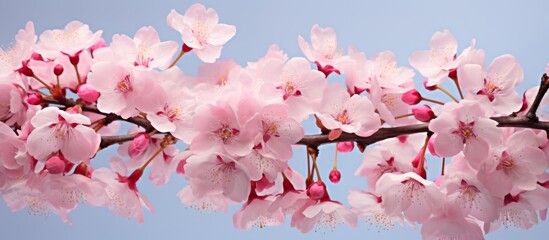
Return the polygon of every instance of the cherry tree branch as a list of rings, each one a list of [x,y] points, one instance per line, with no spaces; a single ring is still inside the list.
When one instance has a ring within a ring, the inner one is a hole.
[[[111,114],[104,113],[99,110],[96,106],[84,104],[79,104],[72,99],[63,99],[61,100],[49,99],[42,100],[46,103],[60,105],[67,107],[72,107],[76,105],[80,105],[83,111],[85,111],[100,114],[106,116],[106,125],[115,120],[120,120],[135,124],[139,126],[144,128],[148,132],[153,131],[154,128],[148,120],[142,117],[133,117],[125,119],[115,114],[109,113]]]
[[[549,89],[549,77],[547,74],[543,74],[541,78],[540,86],[534,101],[531,106],[526,115],[528,118],[534,121],[538,120],[536,113],[542,100],[546,93]]]
[[[331,143],[353,141],[360,142],[366,146],[386,139],[397,137],[403,135],[426,132],[429,132],[428,124],[417,124],[415,125],[411,125],[385,128],[381,128],[375,133],[368,137],[362,137],[355,135],[357,134],[344,133],[337,139],[333,140],[329,140],[327,134],[307,135],[305,136],[295,144],[299,145],[305,145],[309,147],[315,148],[321,145]],[[491,119],[498,122],[498,127],[511,127],[537,129],[544,130],[549,133],[549,122],[534,120],[524,116],[504,116],[500,117],[492,117]]]

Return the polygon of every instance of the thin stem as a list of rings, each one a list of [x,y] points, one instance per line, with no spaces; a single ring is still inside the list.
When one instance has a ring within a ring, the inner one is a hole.
[[[459,102],[459,100],[455,98],[452,94],[445,89],[438,85],[436,85],[436,88],[443,92],[444,93],[451,98],[451,99],[457,103]]]
[[[311,177],[311,171],[310,160],[310,156],[308,152],[307,153],[307,179],[310,179]]]
[[[463,96],[463,92],[462,94],[461,88],[457,80],[458,79],[453,79],[453,81],[455,84],[457,88],[459,94],[462,100],[464,98]]]
[[[151,163],[154,158],[155,158],[164,150],[167,145],[166,146],[162,145],[161,146],[147,161],[138,169],[143,170]]]
[[[182,49],[184,48],[182,47],[180,52],[176,59],[169,65],[168,69],[171,68],[176,65],[176,64],[181,58],[185,53],[186,52]]]
[[[445,157],[443,157],[442,160],[441,175],[444,176],[445,170]]]
[[[53,92],[52,88],[42,80],[42,79],[35,75],[32,76],[32,77],[46,87],[50,92],[51,93]]]
[[[338,153],[337,144],[335,145],[335,149],[334,164],[333,169],[337,169]]]
[[[423,147],[421,151],[421,158],[420,163],[418,167],[419,170],[423,170],[424,169],[425,155],[427,148],[428,143],[431,136],[432,135],[428,134],[425,139],[425,142]]]
[[[74,64],[73,66],[75,70],[77,78],[78,84],[79,85],[83,84],[82,83],[81,79],[77,65],[78,64]]]
[[[396,119],[394,120],[404,118],[408,117],[413,116],[413,113],[408,113],[410,114],[405,114],[394,117]]]
[[[444,103],[433,99],[422,97],[422,100],[430,102],[441,105],[444,105]]]
[[[319,170],[316,162],[317,158],[316,154],[312,156],[313,163],[313,167],[315,170],[317,177],[317,181],[322,181],[321,178]]]

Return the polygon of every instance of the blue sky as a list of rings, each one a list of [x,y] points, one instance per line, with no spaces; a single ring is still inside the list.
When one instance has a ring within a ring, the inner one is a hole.
[[[235,59],[241,66],[264,55],[270,45],[276,43],[291,57],[303,56],[297,44],[297,36],[301,35],[308,39],[311,26],[317,24],[323,27],[331,26],[337,31],[340,48],[351,46],[365,52],[370,57],[381,51],[390,50],[396,53],[400,65],[409,66],[407,59],[413,51],[427,49],[429,40],[434,32],[447,29],[453,32],[459,41],[460,50],[469,45],[471,39],[476,37],[477,47],[486,49],[487,65],[494,57],[508,53],[513,54],[521,64],[525,73],[525,79],[520,89],[535,86],[549,59],[549,40],[547,14],[549,3],[542,1],[530,1],[526,3],[491,1],[422,1],[416,4],[409,1],[348,1],[344,4],[338,4],[334,1],[201,1],[205,6],[216,8],[222,22],[237,26],[237,35],[225,46],[221,59]],[[387,231],[380,231],[362,222],[358,227],[353,229],[343,226],[331,231],[303,234],[286,224],[285,226],[244,231],[233,229],[232,214],[238,207],[233,208],[229,213],[198,213],[180,204],[176,194],[185,184],[180,176],[176,176],[165,186],[157,189],[148,183],[140,183],[140,190],[147,195],[157,210],[154,214],[146,214],[144,224],[113,215],[107,209],[81,206],[71,214],[74,225],[65,225],[55,214],[45,218],[31,216],[24,211],[13,213],[0,203],[0,233],[3,239],[35,239],[42,237],[49,239],[72,239],[76,236],[80,239],[181,239],[192,238],[209,239],[227,237],[238,239],[331,239],[335,238],[350,239],[366,238],[383,239],[420,239],[419,231],[400,227]],[[0,9],[0,47],[9,47],[17,30],[23,27],[26,21],[34,21],[38,34],[46,29],[61,28],[70,21],[79,20],[90,25],[91,30],[103,30],[103,37],[109,42],[112,35],[118,33],[132,36],[141,26],[154,26],[159,32],[162,40],[174,40],[180,42],[179,33],[166,26],[166,16],[172,8],[182,13],[194,2],[188,1],[115,1],[97,0],[93,1],[5,1]],[[343,177],[338,185],[329,185],[329,191],[334,198],[345,201],[349,188],[360,189],[365,188],[365,179],[352,176],[362,159],[359,153],[341,155],[339,167]],[[542,222],[531,230],[503,229],[488,235],[487,239],[542,239],[549,234],[548,222]],[[179,65],[187,74],[195,74],[199,61],[191,54],[183,57]],[[333,153],[333,145],[321,149],[321,169],[328,174]],[[305,163],[303,150],[297,150],[291,164],[303,172]],[[431,172],[436,173],[440,167],[436,160],[430,159]],[[112,151],[106,151],[96,161],[107,161]],[[330,77],[332,81],[342,80],[337,77]]]

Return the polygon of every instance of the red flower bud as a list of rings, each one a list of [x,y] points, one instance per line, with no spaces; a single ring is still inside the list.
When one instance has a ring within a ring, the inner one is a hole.
[[[422,99],[422,97],[420,93],[417,90],[413,89],[404,93],[401,98],[403,102],[404,102],[410,105],[415,105],[419,103]]]

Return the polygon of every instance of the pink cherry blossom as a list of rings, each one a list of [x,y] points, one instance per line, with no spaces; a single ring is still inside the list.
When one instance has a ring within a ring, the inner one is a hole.
[[[260,78],[264,79],[265,83],[260,91],[265,93],[263,97],[273,98],[278,102],[281,100],[289,106],[289,116],[299,121],[306,119],[312,113],[318,109],[321,100],[323,92],[326,85],[326,81],[321,73],[315,70],[310,69],[310,65],[304,58],[293,58],[284,64],[283,60],[276,58],[272,58],[265,61],[265,67],[260,69]]]
[[[46,58],[53,59],[63,54],[63,53],[69,55],[69,56],[78,55],[80,51],[84,50],[90,47],[100,40],[102,31],[98,31],[94,33],[90,31],[89,26],[78,21],[72,21],[66,25],[64,29],[46,30],[40,35],[40,39],[36,51],[41,54]]]
[[[296,212],[292,218],[291,225],[304,233],[309,232],[316,225],[320,228],[324,227],[333,229],[338,225],[344,223],[356,228],[357,222],[357,216],[352,211],[341,204],[341,203],[327,200],[319,202],[312,201],[304,205]]]
[[[34,24],[30,21],[26,23],[25,29],[20,29],[15,37],[15,42],[10,48],[6,49],[0,49],[0,82],[9,81],[13,79],[15,71],[19,70],[23,66],[23,62],[30,59],[34,49],[36,40],[37,38],[35,34]]]
[[[79,54],[79,60],[77,64],[79,77],[77,76],[75,68],[69,57],[65,55],[61,55],[50,61],[31,61],[28,66],[33,69],[35,75],[41,79],[51,87],[58,86],[59,90],[68,88],[73,90],[75,93],[78,89],[78,86],[85,83],[93,62],[93,60],[88,52],[84,51]],[[32,78],[29,82],[30,86],[34,89],[44,88],[44,85]],[[61,70],[59,75],[59,69]]]
[[[355,133],[360,136],[369,136],[378,130],[380,126],[380,122],[379,115],[375,113],[371,102],[366,97],[358,95],[349,96],[348,91],[343,90],[340,85],[330,85],[325,90],[323,100],[317,116],[322,122],[327,129],[346,132],[349,133]]]
[[[383,88],[390,89],[389,93],[390,92],[397,93],[401,93],[413,87],[413,78],[415,74],[413,70],[405,67],[399,67],[396,60],[396,56],[393,52],[389,51],[384,51],[376,55],[369,61],[370,75],[372,79],[377,79],[379,86]]]
[[[323,72],[326,76],[333,72],[340,74],[340,69],[343,62],[351,60],[348,57],[343,55],[342,50],[337,48],[337,40],[335,31],[331,28],[322,28],[315,24],[312,28],[310,33],[311,39],[311,44],[305,41],[303,37],[299,36],[298,41],[301,50],[310,62],[316,63],[319,70]]]
[[[211,8],[206,9],[206,7],[201,4],[193,4],[186,12],[184,16],[181,15],[174,10],[171,11],[167,19],[168,25],[173,28],[181,34],[185,45],[193,49],[194,53],[203,61],[209,63],[213,63],[220,56],[223,45],[231,39],[236,34],[236,29],[233,25],[221,24],[218,23],[219,19],[216,11]]]
[[[523,229],[528,229],[538,223],[537,214],[533,205],[526,199],[521,198],[520,194],[518,195],[511,195],[509,194],[505,196],[504,203],[504,207],[500,210],[499,217],[495,220],[489,223],[485,223],[484,230],[487,233],[491,232],[499,228],[500,226],[504,226],[506,228],[513,226]]]
[[[244,168],[241,163],[228,156],[221,154],[200,154],[191,156],[188,158],[184,168],[186,175],[189,179],[189,183],[192,187],[193,195],[200,198],[211,193],[221,193],[228,198],[234,201],[239,202],[247,199],[250,191],[250,180]]]
[[[193,194],[192,185],[187,185],[178,193],[178,197],[183,204],[197,211],[206,212],[228,212],[228,205],[233,202],[226,197],[220,192],[210,193],[201,197],[197,197]]]
[[[403,222],[403,216],[388,216],[385,211],[381,206],[382,201],[381,197],[377,196],[374,193],[352,190],[351,189],[347,199],[354,211],[358,212],[358,217],[364,219],[368,224],[372,224],[377,226],[383,229],[387,230],[394,227],[395,222]]]
[[[10,126],[18,125],[21,126],[28,120],[27,118],[33,115],[35,111],[37,111],[36,107],[30,105],[25,101],[26,97],[25,89],[24,89],[18,85],[10,84],[0,84],[0,120]]]
[[[497,128],[497,122],[484,117],[484,113],[479,104],[475,102],[466,100],[462,100],[458,105],[450,103],[445,105],[447,110],[434,119],[429,124],[429,129],[436,134],[434,145],[437,155],[444,157],[452,156],[463,150],[466,158],[476,166],[489,155],[490,146],[498,143],[501,138],[501,133]]]
[[[515,58],[511,55],[503,55],[494,59],[487,71],[484,71],[482,65],[472,64],[467,64],[458,70],[458,78],[462,87],[469,92],[468,98],[477,100],[484,106],[491,106],[488,110],[501,114],[507,115],[519,110],[522,105],[521,97],[514,89],[516,85],[523,81],[523,73],[522,69]]]
[[[132,39],[125,35],[115,35],[110,46],[114,53],[121,56],[123,58],[129,63],[137,67],[165,69],[169,66],[174,55],[178,49],[177,43],[172,41],[161,42],[157,32],[153,27],[149,26],[140,28],[136,33],[133,39]]]
[[[441,32],[436,32],[432,37],[430,41],[430,50],[420,51],[414,52],[409,59],[410,64],[416,69],[425,77],[427,78],[427,86],[431,86],[439,84],[447,77],[451,70],[456,68],[460,62],[456,57],[458,44],[453,34],[449,30],[444,30]]]
[[[0,185],[0,191],[1,193],[5,184],[19,178],[25,177],[31,170],[31,159],[26,153],[25,142],[17,136],[9,126],[2,122],[0,122],[0,152],[3,152],[0,155],[0,175],[2,175],[3,181]]]
[[[154,73],[147,72],[142,70],[132,69],[126,65],[118,64],[106,61],[102,61],[93,65],[87,82],[101,94],[97,102],[97,106],[99,110],[105,113],[114,113],[119,114],[124,118],[128,118],[137,114],[135,103],[143,102],[139,100],[142,98],[153,89],[153,81],[151,77],[155,76]]]
[[[383,174],[376,184],[376,191],[383,200],[381,205],[389,216],[398,216],[402,213],[410,222],[422,222],[428,219],[431,215],[440,211],[443,206],[444,196],[438,187],[432,182],[425,180],[415,173],[409,172],[404,174],[392,173]]]
[[[537,138],[532,130],[527,129],[514,132],[505,142],[503,148],[495,149],[493,157],[483,162],[479,171],[478,178],[491,190],[494,195],[502,197],[506,194],[510,192],[513,187],[521,190],[532,190],[536,187],[538,179],[537,176],[543,173],[549,164],[543,151],[536,146],[531,144],[537,142]]]
[[[190,92],[187,88],[183,86],[183,73],[177,68],[172,68],[154,75],[151,79],[161,79],[158,85],[159,87],[152,91],[151,95],[157,96],[152,99],[143,97],[137,100],[140,106],[141,111],[147,113],[147,118],[155,129],[161,132],[169,132],[186,143],[190,143],[195,134],[192,128],[192,118],[196,104],[194,101],[194,94]]]
[[[144,221],[142,206],[146,207],[149,211],[154,212],[154,209],[146,197],[138,191],[136,184],[142,173],[135,172],[129,175],[125,163],[119,158],[115,157],[110,160],[111,168],[101,168],[94,171],[92,175],[92,179],[100,182],[103,186],[106,192],[107,198],[106,206],[110,208],[115,214],[125,217],[136,218],[140,224]]]
[[[467,240],[484,240],[484,234],[479,224],[470,219],[443,215],[439,216],[433,217],[424,222],[422,227],[421,232],[423,239],[444,239]]]
[[[378,80],[374,78],[371,80],[370,97],[372,103],[379,114],[381,119],[391,125],[400,125],[404,124],[409,123],[414,120],[407,118],[394,119],[395,117],[404,115],[410,113],[410,106],[403,99],[403,93],[392,93],[393,89],[382,88],[379,84]]]
[[[92,129],[82,124],[90,124],[90,120],[86,117],[80,114],[72,114],[61,110],[55,107],[48,107],[37,112],[35,116],[30,121],[35,128],[28,137],[26,145],[29,152],[33,157],[37,159],[42,166],[50,155],[58,151],[62,153],[66,159],[75,164],[88,160],[95,155],[100,143],[100,136]],[[37,166],[37,171],[42,170]]]
[[[265,154],[263,150],[258,148],[253,148],[252,152],[238,160],[247,170],[250,180],[254,181],[258,181],[265,177],[269,182],[274,182],[278,176],[278,174],[284,171],[288,166],[287,160],[283,160],[275,157],[270,154]]]
[[[367,179],[368,188],[374,191],[376,183],[381,176],[386,173],[401,173],[413,171],[413,167],[411,163],[411,158],[406,161],[402,161],[407,159],[397,157],[397,154],[392,153],[390,149],[384,146],[377,146],[367,150],[364,155],[362,163],[358,168],[355,173],[356,176],[365,176]]]
[[[274,226],[281,225],[284,221],[284,215],[281,209],[279,208],[269,212],[269,208],[273,202],[270,199],[261,197],[254,197],[242,206],[240,210],[234,214],[233,218],[233,222],[234,226],[238,229],[248,229],[253,226],[255,227],[262,228],[269,226]]]

